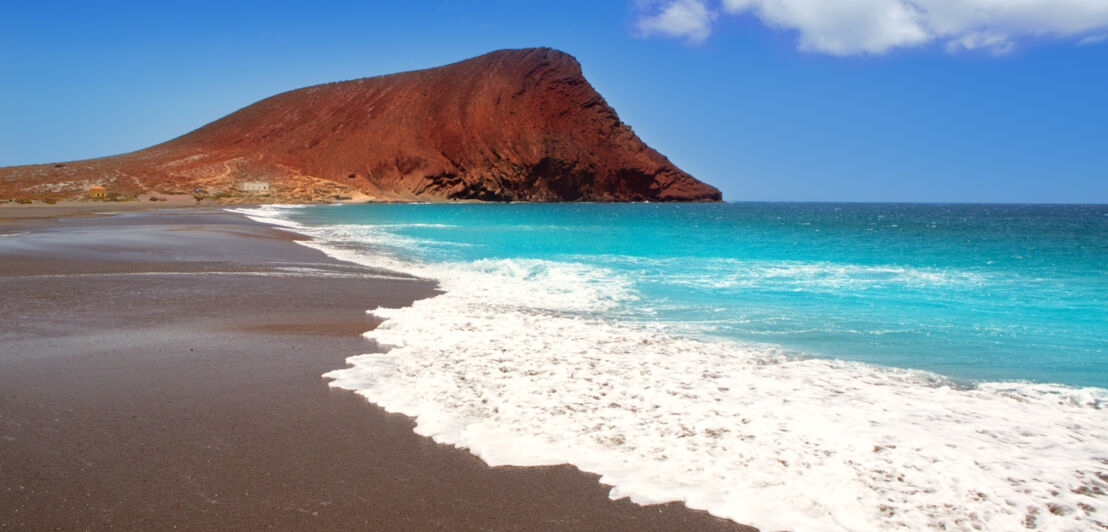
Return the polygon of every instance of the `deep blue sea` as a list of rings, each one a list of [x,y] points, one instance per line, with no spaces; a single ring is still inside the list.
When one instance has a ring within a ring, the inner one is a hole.
[[[316,247],[341,258],[438,279],[446,293],[406,309],[369,309],[388,321],[367,336],[394,348],[387,354],[352,357],[353,368],[328,374],[336,386],[357,390],[374,402],[417,418],[420,433],[469,449],[492,464],[572,463],[604,475],[614,494],[642,502],[677,500],[747,524],[806,529],[851,529],[983,526],[1000,530],[1032,521],[1042,529],[1082,528],[1106,504],[1095,492],[1108,458],[1105,389],[1108,385],[1108,206],[903,204],[726,203],[722,204],[435,204],[266,207],[242,212],[310,234]],[[841,494],[806,495],[813,481],[840,485]]]

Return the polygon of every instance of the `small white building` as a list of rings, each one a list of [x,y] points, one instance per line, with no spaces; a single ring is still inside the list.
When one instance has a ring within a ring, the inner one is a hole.
[[[269,183],[264,181],[247,181],[238,183],[238,191],[245,193],[269,193]]]

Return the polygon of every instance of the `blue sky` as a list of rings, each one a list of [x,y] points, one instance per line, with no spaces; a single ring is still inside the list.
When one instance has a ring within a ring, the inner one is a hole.
[[[130,3],[3,2],[0,10],[0,166],[89,158],[131,151],[165,141],[275,93],[314,84],[435,66],[502,48],[550,46],[576,55],[593,85],[645,141],[690,173],[719,187],[730,200],[887,201],[1108,202],[1108,0],[1010,0],[1025,11],[997,9],[1005,0],[855,0],[829,3],[825,0],[676,0],[532,2],[518,0],[487,2],[186,2]],[[977,3],[994,9],[961,12],[945,6]],[[849,4],[854,11],[836,12],[834,6]]]

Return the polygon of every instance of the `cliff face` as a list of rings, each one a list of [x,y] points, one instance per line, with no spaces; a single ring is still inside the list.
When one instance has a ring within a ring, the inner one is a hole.
[[[199,188],[215,192],[246,180],[266,180],[281,200],[308,200],[353,193],[384,200],[597,201],[719,201],[720,191],[691,177],[641,141],[584,78],[575,58],[551,49],[501,50],[443,67],[316,86],[283,93],[261,101],[174,140],[130,154],[72,163],[0,169],[5,185],[49,183],[108,180],[118,186],[173,192]]]

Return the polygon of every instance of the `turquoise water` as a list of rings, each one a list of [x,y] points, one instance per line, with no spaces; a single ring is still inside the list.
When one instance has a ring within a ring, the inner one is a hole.
[[[353,391],[387,410],[411,416],[417,433],[468,450],[490,465],[534,466],[567,463],[600,475],[611,496],[645,504],[675,501],[766,530],[1080,530],[1094,528],[1108,512],[1108,369],[1108,206],[922,205],[732,203],[728,204],[516,204],[263,207],[238,211],[312,236],[304,243],[338,258],[437,280],[443,293],[402,308],[366,308],[382,322],[364,335],[383,349],[347,357],[347,366],[324,374],[332,386]]]
[[[628,284],[633,296],[605,312],[615,319],[663,322],[685,333],[775,344],[799,355],[861,361],[878,365],[929,370],[958,380],[1022,380],[1108,388],[1108,206],[732,203],[726,204],[581,204],[369,205],[312,207],[287,211],[289,219],[312,226],[367,225],[379,231],[370,243],[375,251],[418,262],[452,262],[488,259],[538,259],[591,266]]]

